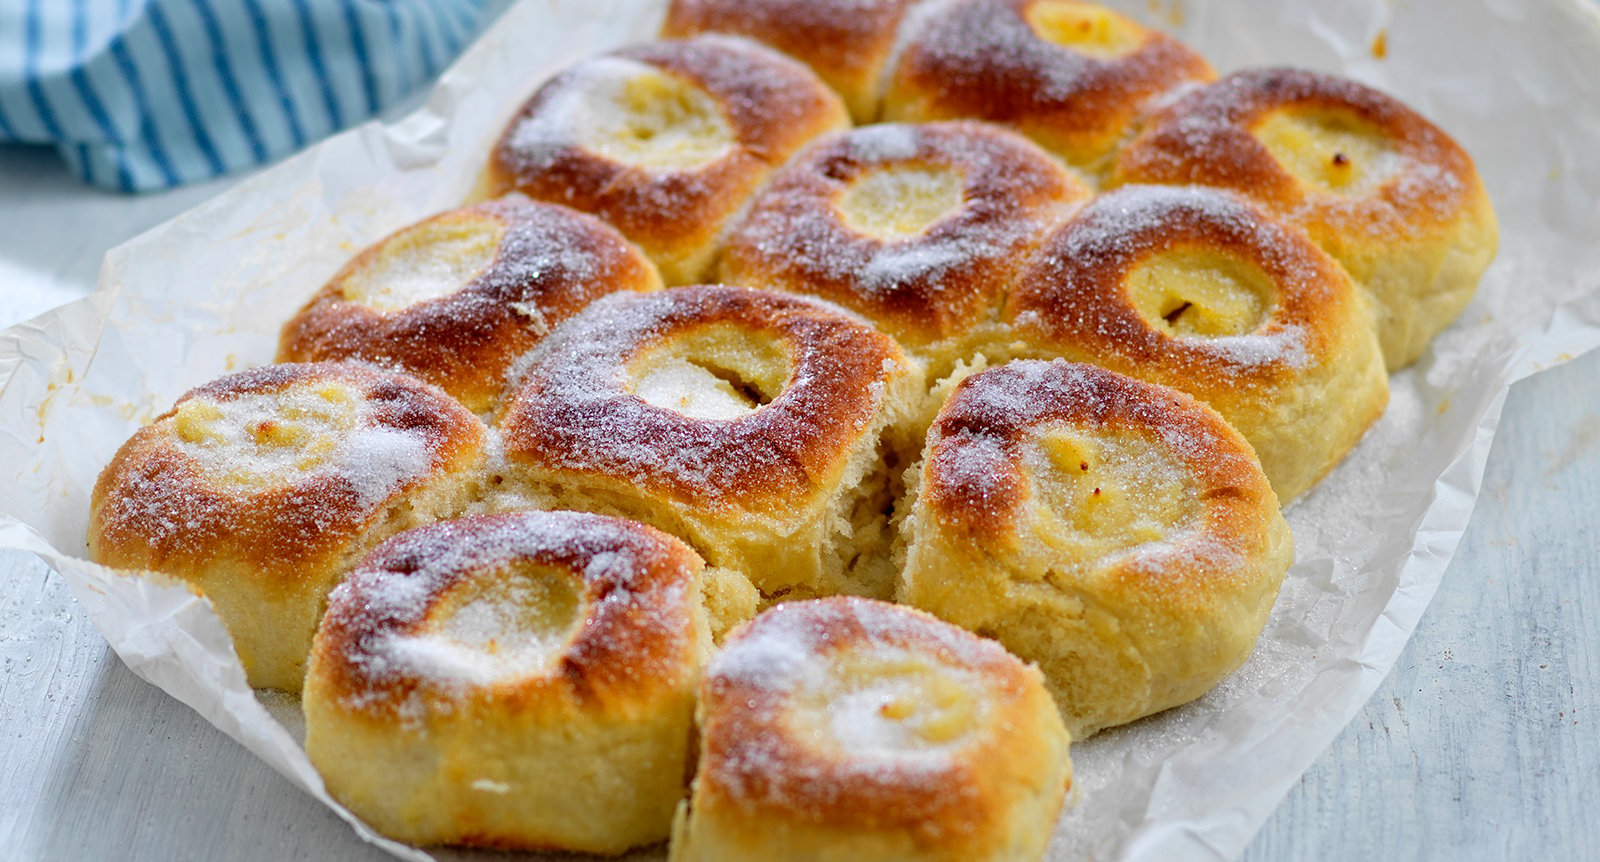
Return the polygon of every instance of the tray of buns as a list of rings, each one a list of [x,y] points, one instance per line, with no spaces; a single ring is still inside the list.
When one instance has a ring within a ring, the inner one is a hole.
[[[186,702],[398,857],[424,858],[437,847],[660,858],[1149,859],[1230,857],[1383,677],[1430,599],[1466,523],[1509,382],[1600,343],[1600,255],[1583,233],[1600,172],[1582,158],[1600,108],[1580,99],[1600,67],[1600,14],[1577,0],[1531,4],[1511,29],[1499,11],[1428,3],[1282,4],[1268,16],[1241,3],[1081,3],[1064,0],[614,0],[514,6],[442,79],[421,109],[327,141],[109,254],[96,294],[0,338],[0,449],[19,474],[0,494],[0,537],[51,562],[130,669]]]

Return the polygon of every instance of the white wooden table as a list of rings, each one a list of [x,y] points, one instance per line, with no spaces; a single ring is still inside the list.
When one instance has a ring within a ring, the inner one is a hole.
[[[1600,859],[1600,671],[1600,384],[1599,351],[1517,385],[1510,395],[1476,512],[1438,595],[1398,665],[1368,705],[1292,791],[1246,853],[1247,860]],[[384,859],[341,821],[180,703],[127,672],[76,606],[61,579],[30,555],[0,551],[0,860],[172,859]],[[0,328],[91,291],[104,250],[228,187],[230,180],[153,197],[113,197],[75,185],[48,151],[0,147]]]

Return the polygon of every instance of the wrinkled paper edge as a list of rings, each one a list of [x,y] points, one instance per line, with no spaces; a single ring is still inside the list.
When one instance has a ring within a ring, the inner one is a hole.
[[[17,487],[0,493],[0,546],[33,551],[65,577],[79,603],[132,671],[180,699],[350,822],[360,836],[407,860],[430,855],[378,836],[329,797],[291,732],[250,691],[220,623],[207,603],[182,582],[116,573],[82,559],[88,488],[114,446],[192,384],[270,358],[278,324],[292,310],[251,304],[263,285],[290,284],[303,300],[351,253],[401,225],[454,205],[472,188],[482,152],[505,118],[542,78],[580,57],[654,33],[662,12],[660,0],[528,0],[508,13],[443,76],[425,107],[392,124],[373,123],[337,136],[109,253],[96,293],[0,335],[0,452],[19,457]],[[1360,488],[1362,473],[1383,469],[1381,445],[1413,423],[1440,443],[1413,493],[1412,522],[1391,552],[1363,560],[1301,558],[1290,573],[1290,584],[1326,584],[1317,601],[1355,583],[1351,599],[1383,600],[1354,626],[1328,630],[1337,654],[1285,692],[1249,700],[1251,676],[1270,643],[1214,697],[1075,746],[1081,789],[1099,763],[1120,761],[1149,784],[1105,790],[1117,817],[1107,826],[1096,799],[1078,790],[1050,858],[1225,859],[1237,855],[1297,778],[1364,704],[1393,665],[1437,587],[1469,520],[1509,384],[1600,345],[1600,255],[1576,246],[1597,234],[1600,167],[1582,174],[1582,160],[1600,125],[1595,105],[1562,103],[1558,85],[1600,79],[1600,16],[1583,0],[1526,4],[1503,0],[1472,10],[1435,3],[1319,4],[1303,0],[1262,12],[1305,36],[1297,43],[1240,33],[1220,2],[1191,10],[1177,2],[1113,4],[1187,39],[1226,71],[1245,65],[1291,62],[1346,74],[1390,90],[1436,120],[1427,85],[1410,92],[1368,48],[1379,34],[1388,37],[1392,57],[1404,57],[1417,19],[1469,29],[1483,22],[1516,24],[1537,32],[1522,41],[1544,53],[1488,72],[1511,77],[1530,102],[1547,94],[1548,149],[1558,172],[1530,205],[1553,224],[1502,209],[1503,255],[1485,282],[1485,291],[1538,282],[1545,291],[1517,302],[1517,316],[1477,301],[1418,367],[1395,378],[1417,403],[1391,413],[1326,485],[1288,509],[1299,542],[1320,546],[1321,516],[1343,485]],[[1477,158],[1490,188],[1527,192],[1508,179],[1526,142],[1486,142],[1452,129]],[[1279,710],[1247,719],[1214,707],[1232,696]],[[207,250],[219,240],[259,252],[219,261]],[[282,255],[278,237],[305,235],[307,223],[319,227],[307,244]],[[223,367],[187,363],[192,354],[215,355],[223,342],[230,345]],[[1279,604],[1264,643],[1282,626],[1303,625]],[[187,383],[150,378],[161,367],[186,369]],[[1432,35],[1434,52],[1454,44],[1448,25]],[[1192,773],[1227,765],[1225,786]],[[106,367],[128,354],[143,358],[144,365]],[[152,346],[155,333],[188,333]],[[82,438],[100,447],[54,445]],[[1230,44],[1225,59],[1207,45]]]

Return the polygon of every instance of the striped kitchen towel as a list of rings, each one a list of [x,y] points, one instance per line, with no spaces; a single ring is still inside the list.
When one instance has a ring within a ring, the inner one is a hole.
[[[505,4],[504,0],[0,0],[0,141],[54,144],[75,174],[93,185],[130,192],[161,189],[270,161],[372,115],[433,78]]]

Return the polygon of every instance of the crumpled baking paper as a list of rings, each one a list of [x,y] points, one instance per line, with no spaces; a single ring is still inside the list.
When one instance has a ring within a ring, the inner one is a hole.
[[[1245,667],[1197,703],[1100,735],[1073,747],[1078,783],[1051,850],[1050,859],[1223,860],[1237,855],[1293,782],[1360,708],[1393,664],[1435,590],[1469,519],[1507,387],[1515,380],[1600,344],[1600,106],[1600,14],[1588,0],[1404,0],[1288,0],[1284,2],[1131,0],[1114,4],[1189,41],[1224,72],[1250,65],[1291,64],[1346,74],[1397,95],[1452,133],[1474,156],[1500,213],[1503,247],[1471,307],[1416,366],[1394,377],[1391,407],[1361,445],[1320,487],[1288,509],[1298,556],[1255,655]],[[101,467],[132,432],[195,384],[272,359],[278,326],[357,249],[469,195],[497,130],[541,80],[582,56],[652,36],[663,16],[663,0],[528,0],[505,15],[442,79],[424,107],[393,124],[370,124],[332,139],[109,253],[95,294],[0,336],[0,546],[32,550],[62,573],[97,626],[131,669],[190,705],[400,858],[426,859],[426,853],[379,839],[329,799],[297,742],[301,724],[292,699],[253,695],[209,606],[179,583],[119,575],[84,560],[88,494]]]

